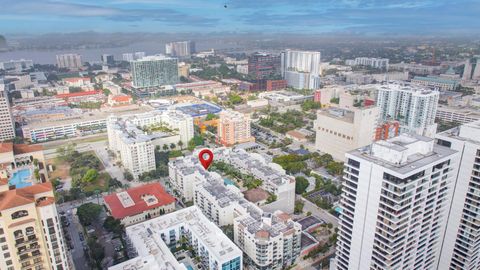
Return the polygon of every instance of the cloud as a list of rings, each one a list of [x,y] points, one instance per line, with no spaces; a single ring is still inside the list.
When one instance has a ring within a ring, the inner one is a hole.
[[[176,10],[165,8],[150,8],[146,9],[130,8],[121,8],[80,3],[70,3],[57,1],[33,0],[25,0],[17,1],[6,0],[4,7],[0,10],[0,14],[35,15],[33,16],[41,15],[63,17],[84,17],[101,18],[114,21],[123,21],[130,22],[150,20],[164,23],[168,25],[189,25],[193,27],[215,26],[219,19],[205,17],[197,15],[191,15]]]

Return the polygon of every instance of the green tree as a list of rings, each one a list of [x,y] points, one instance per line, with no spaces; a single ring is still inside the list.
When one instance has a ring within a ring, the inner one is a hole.
[[[77,208],[77,215],[82,225],[87,226],[91,224],[94,220],[98,218],[98,217],[102,211],[102,206],[92,203],[87,203],[82,205]]]
[[[303,211],[304,206],[304,202],[300,200],[296,200],[294,206],[294,213],[297,214],[301,214]]]
[[[308,188],[309,184],[308,180],[305,177],[299,176],[295,178],[296,183],[295,184],[295,193],[298,194],[303,194],[306,190]]]
[[[173,149],[171,150],[175,149],[176,145],[173,143],[170,144],[170,149]]]
[[[103,226],[107,231],[112,232],[118,235],[120,235],[123,233],[124,227],[121,223],[120,220],[116,219],[111,216],[108,216],[105,220],[103,224]]]
[[[125,171],[124,174],[124,178],[128,181],[132,181],[134,178],[131,172],[127,171]]]
[[[180,148],[181,150],[183,146],[183,142],[180,140],[177,144]]]
[[[82,179],[82,182],[85,183],[91,183],[97,180],[98,178],[98,171],[94,169],[89,169],[85,174]]]
[[[166,144],[165,143],[162,147],[163,150],[166,151],[168,150],[168,145]]]
[[[212,113],[208,113],[205,119],[208,121],[211,120],[220,118],[218,116]]]

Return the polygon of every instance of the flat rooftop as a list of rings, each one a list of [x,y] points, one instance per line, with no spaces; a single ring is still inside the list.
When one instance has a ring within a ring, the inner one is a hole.
[[[114,114],[117,116],[121,116],[125,115],[143,113],[152,111],[152,109],[146,106],[139,106],[135,108],[128,107],[124,110],[112,112],[110,111],[102,111],[86,112],[71,117],[67,119],[46,119],[27,121],[27,125],[22,126],[27,127],[31,129],[43,128],[55,126],[60,126],[72,124],[76,124],[84,122],[99,120],[106,120],[109,115]]]
[[[421,168],[427,166],[455,153],[457,151],[435,144],[433,139],[413,134],[403,134],[399,136],[385,141],[377,141],[371,145],[348,152],[350,154],[357,157],[371,162],[389,169],[399,174],[408,174],[417,168]]]
[[[216,114],[223,110],[219,107],[212,104],[206,103],[202,103],[200,104],[193,104],[176,106],[176,109],[184,113],[193,117],[203,116],[208,114],[210,113],[215,114]]]
[[[154,255],[159,266],[159,269],[172,269],[167,267],[171,265],[178,267],[173,269],[182,269],[169,250],[165,250],[166,246],[160,235],[160,232],[167,232],[172,228],[178,226],[182,226],[193,234],[205,248],[217,258],[223,261],[228,261],[242,254],[239,248],[213,223],[206,218],[197,206],[191,206],[166,215],[161,216],[126,228],[126,232],[134,247],[137,249],[139,257],[145,257],[149,255]]]

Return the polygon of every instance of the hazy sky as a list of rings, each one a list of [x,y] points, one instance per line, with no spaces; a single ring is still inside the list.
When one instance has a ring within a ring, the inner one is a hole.
[[[346,32],[381,34],[385,33],[396,34],[467,34],[480,32],[480,0],[223,0],[55,0],[0,0],[0,34],[91,31],[108,32],[201,32],[224,31],[292,32],[305,33]]]

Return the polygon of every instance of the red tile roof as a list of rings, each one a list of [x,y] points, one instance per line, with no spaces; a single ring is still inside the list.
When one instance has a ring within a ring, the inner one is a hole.
[[[130,196],[134,203],[133,206],[128,207],[124,208],[117,195],[117,193],[109,194],[111,195],[104,196],[104,200],[110,210],[113,217],[117,219],[121,219],[129,216],[133,216],[141,213],[147,210],[153,209],[162,206],[168,205],[175,202],[175,198],[168,194],[160,184],[161,183],[153,183],[137,187],[126,190],[126,191]],[[156,204],[148,205],[141,196],[150,195],[154,196],[158,201]]]
[[[93,90],[91,91],[86,91],[73,93],[61,94],[56,95],[57,98],[66,98],[79,97],[84,96],[95,95],[100,94],[100,91]]]
[[[6,143],[0,143],[0,153],[5,153],[14,151],[13,150],[13,143],[9,142],[4,142]]]
[[[117,102],[129,102],[131,99],[131,97],[127,95],[116,95],[118,96],[113,96],[112,99],[113,100]]]
[[[35,152],[44,150],[42,145],[36,145],[18,144],[14,144],[13,147],[14,154],[21,154]]]
[[[0,192],[0,211],[11,208],[28,204],[35,203],[35,195],[41,193],[47,192],[52,190],[52,186],[50,182],[47,182],[38,184],[18,189],[14,189],[2,192]]]

